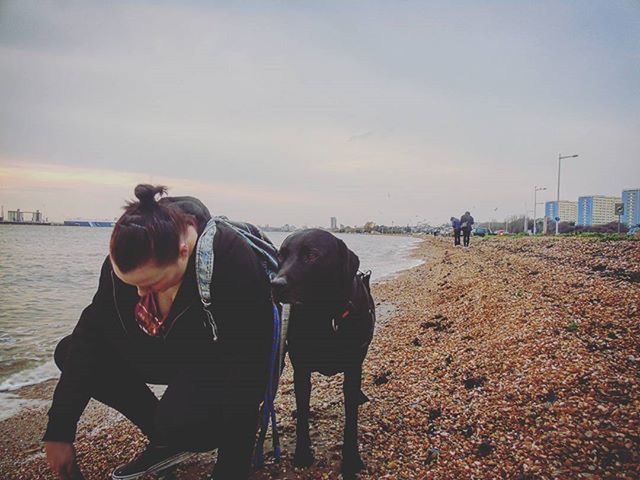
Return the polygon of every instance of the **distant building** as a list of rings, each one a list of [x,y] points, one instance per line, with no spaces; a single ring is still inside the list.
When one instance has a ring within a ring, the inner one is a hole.
[[[631,226],[640,224],[640,188],[624,190],[623,189],[621,201],[624,205],[624,213],[621,217],[621,223]]]
[[[13,210],[8,210],[6,219],[4,216],[4,210],[2,207],[2,219],[1,219],[3,223],[13,223],[36,224],[48,224],[42,212],[38,210],[34,211],[23,211],[19,209]]]
[[[334,230],[337,229],[337,218],[335,217],[331,217],[330,220],[330,228]]]
[[[24,213],[18,209],[16,210],[9,210],[7,216],[7,220],[10,222],[23,223],[24,221]]]
[[[615,214],[615,204],[621,202],[621,198],[606,196],[597,195],[593,196],[582,196],[578,198],[577,225],[587,226],[596,225],[601,225],[616,221],[619,218]]]
[[[578,202],[570,201],[560,201],[558,206],[558,201],[549,201],[545,203],[545,215],[548,220],[555,220],[556,217],[559,217],[561,222],[577,222]]]

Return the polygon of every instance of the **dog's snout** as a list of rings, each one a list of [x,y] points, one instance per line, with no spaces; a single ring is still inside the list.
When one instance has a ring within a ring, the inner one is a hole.
[[[274,296],[276,300],[281,300],[284,296],[285,292],[287,288],[287,279],[283,276],[276,276],[271,282],[271,288]]]

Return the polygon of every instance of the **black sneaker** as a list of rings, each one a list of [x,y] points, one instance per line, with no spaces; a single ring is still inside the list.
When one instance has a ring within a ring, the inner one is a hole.
[[[171,447],[157,446],[151,444],[132,461],[115,469],[112,474],[112,480],[132,480],[140,477],[146,474],[158,472],[180,463],[194,455],[194,453],[177,450]]]

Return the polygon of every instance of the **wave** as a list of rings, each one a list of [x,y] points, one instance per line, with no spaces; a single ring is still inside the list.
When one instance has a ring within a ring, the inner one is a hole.
[[[26,386],[38,384],[50,379],[57,378],[59,375],[59,371],[54,362],[50,361],[46,363],[30,369],[21,371],[11,375],[0,384],[0,392],[12,391]]]
[[[0,392],[0,404],[4,407],[0,411],[0,421],[2,421],[18,414],[28,408],[34,408],[45,407],[51,403],[45,400],[24,399],[10,393],[4,392]]]

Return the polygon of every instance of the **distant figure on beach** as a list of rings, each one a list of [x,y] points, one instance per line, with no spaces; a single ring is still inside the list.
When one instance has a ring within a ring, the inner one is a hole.
[[[474,224],[474,220],[469,211],[466,211],[464,215],[460,218],[462,232],[463,236],[463,244],[465,248],[468,248],[473,224]]]
[[[184,460],[196,452],[218,449],[218,459],[211,478],[228,480],[248,478],[255,439],[259,404],[265,391],[272,339],[273,315],[269,279],[259,258],[231,223],[219,224],[209,242],[199,240],[211,217],[207,207],[193,197],[155,198],[167,192],[164,186],[138,185],[135,189],[136,200],[127,204],[111,235],[109,255],[103,263],[98,289],[91,304],[84,309],[72,334],[62,339],[55,350],[55,361],[62,373],[54,395],[44,439],[48,463],[59,478],[67,480],[82,478],[73,445],[78,421],[89,400],[93,398],[117,410],[138,426],[149,442],[145,450],[130,462],[115,469],[111,475],[114,480],[132,479],[167,468]],[[167,385],[166,391],[159,400],[146,383]],[[200,260],[203,255],[209,259],[210,269],[202,271]],[[211,302],[205,303],[202,290],[210,292]]]
[[[450,219],[453,230],[454,236],[454,246],[459,246],[460,244],[461,227],[461,223],[460,220],[454,217],[451,217]]]

